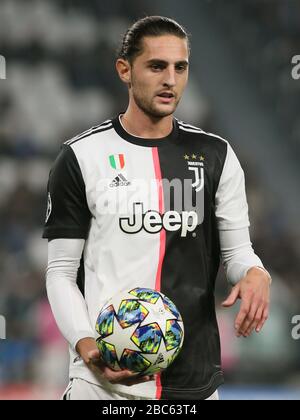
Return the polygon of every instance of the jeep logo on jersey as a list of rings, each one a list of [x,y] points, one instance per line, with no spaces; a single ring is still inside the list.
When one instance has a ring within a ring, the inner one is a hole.
[[[124,217],[119,219],[119,224],[122,231],[129,234],[134,234],[139,232],[143,229],[147,232],[152,234],[159,233],[163,228],[167,231],[181,231],[181,236],[186,237],[188,232],[193,232],[196,228],[198,224],[198,214],[194,211],[182,211],[182,213],[175,211],[168,211],[162,215],[158,211],[150,210],[144,213],[143,208],[143,203],[133,203],[133,214],[129,217]]]
[[[110,164],[113,169],[120,170],[124,168],[125,164],[124,154],[117,154],[115,155],[110,155],[109,158]]]

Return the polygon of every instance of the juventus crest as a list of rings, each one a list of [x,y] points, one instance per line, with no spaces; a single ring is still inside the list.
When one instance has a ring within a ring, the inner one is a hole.
[[[205,158],[201,155],[200,157],[199,155],[199,160],[197,160],[197,155],[193,154],[192,153],[191,158],[187,155],[184,156],[185,160],[187,160],[189,172],[190,171],[194,173],[193,179],[195,179],[196,180],[192,183],[192,187],[195,188],[195,192],[200,192],[204,187],[204,162]]]

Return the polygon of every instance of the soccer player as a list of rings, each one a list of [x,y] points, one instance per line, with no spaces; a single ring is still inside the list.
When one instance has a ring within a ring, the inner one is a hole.
[[[261,330],[268,316],[271,278],[250,243],[248,211],[243,170],[229,143],[223,139],[177,119],[173,116],[188,81],[190,49],[189,39],[183,27],[169,18],[152,16],[137,21],[126,33],[116,63],[116,69],[121,80],[128,87],[129,103],[126,111],[64,143],[50,173],[48,187],[48,206],[44,235],[48,240],[47,290],[51,306],[58,325],[70,345],[70,384],[64,396],[65,399],[218,399],[217,389],[223,382],[220,358],[220,347],[214,300],[215,281],[221,259],[225,267],[228,281],[234,286],[223,306],[228,308],[241,298],[241,306],[235,322],[236,335],[247,337]],[[129,290],[135,287],[144,287],[160,290],[177,305],[182,315],[185,327],[185,339],[183,349],[173,364],[160,375],[141,377],[127,370],[116,372],[104,366],[95,343],[95,325],[98,313],[105,301],[120,290]]]

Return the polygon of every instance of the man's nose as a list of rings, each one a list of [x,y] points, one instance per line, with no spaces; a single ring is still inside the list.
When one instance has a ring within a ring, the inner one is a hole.
[[[164,84],[168,86],[169,87],[174,87],[176,85],[175,70],[176,69],[169,67],[171,68],[167,68],[165,74]]]

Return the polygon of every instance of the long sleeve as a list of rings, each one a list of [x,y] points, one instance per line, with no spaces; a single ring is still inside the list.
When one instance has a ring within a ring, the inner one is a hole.
[[[44,238],[53,239],[63,238],[76,239],[87,239],[90,226],[91,214],[88,206],[86,194],[86,188],[78,161],[73,150],[70,146],[64,144],[50,172],[47,190],[48,194],[48,201],[47,212],[43,235]]]
[[[261,260],[254,252],[250,238],[249,229],[248,205],[246,196],[244,172],[231,146],[227,143],[227,154],[216,195],[216,209],[215,211],[218,224],[219,235],[222,261],[226,271],[228,281],[234,285],[240,281],[247,273],[248,270],[253,267],[259,267],[266,271]]]
[[[231,230],[249,227],[248,207],[245,189],[245,179],[243,170],[238,159],[230,145],[227,143],[227,154],[223,169],[216,194],[215,201],[215,212],[218,223],[219,230]]]
[[[248,228],[242,228],[244,229],[226,230],[220,230],[219,232],[222,262],[225,269],[228,282],[235,286],[247,273],[250,268],[255,267],[261,268],[266,271],[261,260],[255,253],[252,247]]]
[[[85,242],[83,239],[54,239],[48,243],[48,265],[46,275],[48,298],[57,324],[63,335],[75,351],[78,341],[86,337],[95,337],[95,335],[89,319],[86,303],[76,283],[78,270]]]

